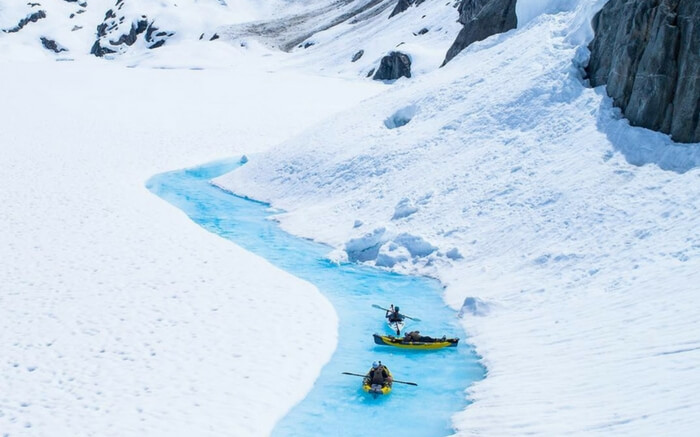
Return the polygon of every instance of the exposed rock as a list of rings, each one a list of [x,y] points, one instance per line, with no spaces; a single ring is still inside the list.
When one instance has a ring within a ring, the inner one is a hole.
[[[375,70],[375,68],[373,68],[367,73],[366,77],[370,77],[374,74]]]
[[[110,48],[101,46],[100,41],[96,40],[93,45],[90,53],[98,57],[102,57],[108,54],[116,53],[116,51],[111,49]]]
[[[64,47],[58,44],[53,40],[43,37],[40,38],[42,44],[45,48],[54,52],[55,53],[60,53],[69,50]]]
[[[213,41],[218,39],[221,37],[216,33],[214,33],[210,39],[209,40],[209,41]]]
[[[592,21],[596,36],[589,46],[591,56],[586,70],[592,86],[606,85],[607,92],[631,124],[670,134],[676,142],[700,142],[700,40],[700,3],[696,0],[621,0],[607,3]]]
[[[390,18],[391,18],[396,15],[403,12],[409,8],[414,2],[414,0],[398,0],[398,1],[395,7],[391,13],[389,17]]]
[[[360,59],[363,55],[364,54],[364,50],[360,50],[354,54],[352,58],[351,62],[355,62]]]
[[[153,49],[163,46],[167,39],[175,34],[174,33],[161,31],[155,26],[153,20],[142,14],[139,19],[126,20],[124,16],[117,19],[117,15],[111,8],[105,15],[104,21],[97,26],[97,39],[93,45],[91,53],[96,56],[101,57],[107,54],[123,52],[128,47],[133,45],[138,39],[142,35],[149,49]],[[119,10],[124,4],[124,0],[118,0],[115,5]],[[129,26],[127,31],[123,30],[125,26]]]
[[[10,29],[4,30],[5,33],[12,33],[20,31],[23,28],[30,22],[36,22],[41,19],[46,18],[46,14],[44,10],[39,10],[20,20],[16,26]]]
[[[394,51],[383,57],[377,70],[373,77],[374,80],[394,80],[403,77],[411,78],[411,60],[409,56],[401,52]]]
[[[517,26],[517,18],[515,10],[516,0],[462,0],[458,9],[460,16],[458,21],[464,25],[454,42],[447,52],[443,66],[465,48],[475,42],[483,40],[493,35],[509,31]]]
[[[423,35],[429,32],[429,29],[425,28],[423,28],[416,33],[413,34],[415,35]]]
[[[137,41],[137,36],[146,31],[149,25],[147,21],[143,20],[140,20],[134,23],[133,22],[130,30],[128,34],[121,35],[117,41],[110,40],[110,44],[115,46],[125,44],[129,46],[133,45]]]
[[[412,5],[418,6],[426,0],[398,0],[397,4],[390,14],[389,19],[396,15],[405,11]]]
[[[486,4],[492,0],[474,0],[470,1],[462,0],[458,7],[459,17],[458,22],[465,25],[478,16],[480,12]]]

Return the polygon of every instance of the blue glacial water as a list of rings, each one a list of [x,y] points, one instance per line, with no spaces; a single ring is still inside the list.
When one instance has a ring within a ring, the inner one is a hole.
[[[147,187],[154,193],[183,211],[198,225],[268,260],[276,266],[317,286],[335,308],[339,318],[339,335],[337,349],[317,380],[310,393],[279,422],[273,432],[272,436],[369,436],[374,435],[427,436],[444,436],[452,433],[450,416],[468,406],[465,391],[472,382],[482,379],[485,373],[472,347],[464,341],[465,333],[457,322],[456,313],[445,305],[441,298],[440,282],[425,278],[400,275],[355,264],[333,264],[326,257],[330,247],[287,234],[269,217],[273,214],[268,205],[233,195],[210,184],[209,180],[232,170],[240,165],[237,160],[226,160],[193,168],[156,175],[147,182]],[[458,347],[429,352],[407,351],[373,344],[372,333],[391,333],[384,322],[384,312],[371,307],[372,303],[387,307],[391,303],[399,305],[406,314],[419,318],[421,322],[407,323],[406,328],[420,330],[424,335],[458,337],[462,339]],[[391,394],[374,398],[361,390],[361,377],[341,375],[343,371],[365,374],[373,360],[380,360],[389,367],[397,380],[417,382],[417,387],[395,383]],[[295,317],[310,317],[306,313]]]

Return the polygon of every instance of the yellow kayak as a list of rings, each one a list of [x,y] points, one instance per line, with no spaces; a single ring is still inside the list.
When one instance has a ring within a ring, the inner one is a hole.
[[[392,389],[392,380],[391,382],[392,375],[388,368],[385,366],[390,379],[385,384],[381,386],[377,385],[372,385],[367,375],[363,380],[363,385],[362,387],[365,392],[370,393],[376,396],[380,394],[385,395],[389,394]]]
[[[376,344],[391,346],[407,349],[422,350],[432,350],[441,349],[447,347],[457,347],[459,339],[457,338],[441,338],[421,337],[421,341],[415,341],[407,340],[404,338],[398,338],[393,336],[389,336],[374,334],[374,340]]]

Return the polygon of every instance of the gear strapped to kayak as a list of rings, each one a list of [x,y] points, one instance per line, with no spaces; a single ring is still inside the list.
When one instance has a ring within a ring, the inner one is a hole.
[[[459,339],[457,338],[447,338],[443,336],[442,338],[435,338],[427,336],[421,336],[418,331],[414,331],[401,338],[402,337],[386,336],[377,334],[373,334],[374,340],[376,344],[408,349],[429,350],[441,349],[447,347],[457,347]]]

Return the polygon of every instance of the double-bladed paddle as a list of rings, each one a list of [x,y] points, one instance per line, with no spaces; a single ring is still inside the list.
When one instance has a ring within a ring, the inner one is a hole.
[[[421,320],[421,319],[408,316],[402,313],[398,313],[400,314],[404,317],[411,320],[418,322],[422,321]],[[391,311],[390,309],[384,308],[378,305],[374,304],[372,304],[372,307],[386,311]]]
[[[392,382],[410,385],[414,386],[418,386],[418,384],[417,383],[404,381],[396,380],[392,378]],[[363,378],[368,375],[357,374],[357,373],[346,372],[342,372],[342,374],[347,375],[363,377]]]

